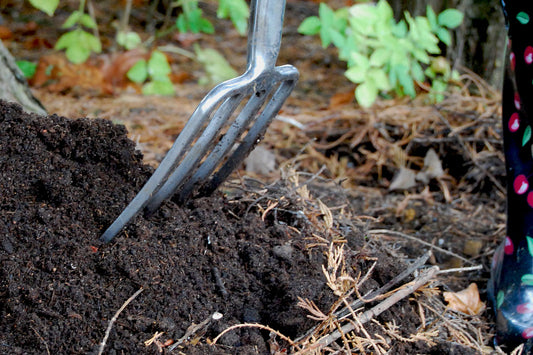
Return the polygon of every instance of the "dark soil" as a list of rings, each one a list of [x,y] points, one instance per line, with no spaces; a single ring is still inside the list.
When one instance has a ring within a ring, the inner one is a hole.
[[[184,207],[168,201],[150,220],[140,217],[109,245],[99,244],[98,237],[132,198],[152,172],[126,135],[125,129],[104,120],[72,119],[55,116],[41,117],[24,113],[18,106],[1,102],[0,109],[0,307],[0,353],[19,354],[77,354],[96,353],[111,319],[124,302],[142,287],[144,291],[126,307],[114,325],[106,346],[106,354],[159,353],[155,345],[147,347],[143,343],[159,331],[165,333],[159,340],[179,339],[193,322],[198,324],[217,311],[224,315],[221,320],[210,322],[199,345],[184,345],[183,352],[200,354],[221,353],[269,353],[268,332],[251,329],[236,330],[223,337],[216,347],[206,345],[205,338],[212,338],[230,325],[245,322],[268,325],[293,338],[303,334],[315,324],[296,304],[298,297],[309,298],[325,311],[336,300],[322,276],[323,250],[306,248],[306,239],[312,231],[296,234],[286,224],[267,220],[263,222],[255,213],[246,213],[246,203],[228,200],[220,195],[192,200]],[[388,321],[397,319],[405,336],[415,333],[420,321],[416,305],[405,300],[380,316]],[[366,287],[374,288],[387,282],[405,268],[403,263],[383,253],[377,256],[380,260]],[[393,349],[391,353],[446,353],[445,344],[438,344],[432,350],[420,342]],[[359,254],[349,251],[347,260],[354,269],[364,270],[372,264]],[[360,248],[365,242],[353,235],[349,245]]]

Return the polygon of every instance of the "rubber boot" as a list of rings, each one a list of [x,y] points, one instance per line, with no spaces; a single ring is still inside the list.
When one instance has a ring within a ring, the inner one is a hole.
[[[532,144],[533,114],[533,1],[527,0],[518,1],[502,1],[509,35],[508,55],[504,83],[502,102],[503,130],[507,180],[507,236],[494,255],[488,289],[496,317],[496,333],[495,342],[510,351],[520,344],[524,344],[523,354],[531,354],[533,347],[533,148]]]

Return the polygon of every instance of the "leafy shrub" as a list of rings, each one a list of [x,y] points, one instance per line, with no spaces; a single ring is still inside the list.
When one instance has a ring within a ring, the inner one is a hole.
[[[62,26],[62,28],[71,30],[59,38],[55,46],[57,50],[64,50],[68,60],[76,64],[84,63],[92,52],[98,53],[102,50],[99,38],[88,32],[84,29],[96,29],[97,25],[92,17],[84,13],[85,5],[85,0],[80,0],[79,9],[71,14]],[[131,81],[142,85],[142,92],[147,95],[155,94],[162,95],[174,95],[174,88],[170,79],[171,69],[166,57],[160,50],[153,50],[148,60],[140,60],[127,72],[127,76]],[[181,12],[176,20],[174,29],[183,32],[201,33],[214,34],[214,27],[210,21],[204,17],[198,0],[177,0],[167,5],[181,7]],[[222,56],[212,48],[203,50],[195,45],[195,53],[190,53],[184,50],[188,55],[203,64],[207,74],[205,78],[201,78],[200,83],[217,83],[236,74]],[[218,0],[219,4],[217,12],[217,18],[229,18],[233,23],[237,31],[242,35],[246,34],[248,24],[249,10],[245,0]],[[122,28],[116,34],[116,42],[127,50],[142,47],[142,38],[135,32]],[[29,0],[34,7],[52,16],[59,5],[59,0]],[[31,75],[32,68],[25,62],[18,65],[24,70],[25,75]]]
[[[449,81],[455,74],[444,57],[437,56],[442,52],[438,44],[449,45],[451,41],[449,30],[457,27],[462,23],[463,15],[459,10],[447,9],[437,16],[430,6],[427,6],[426,17],[418,16],[413,18],[408,12],[403,13],[405,18],[396,23],[391,6],[384,0],[380,0],[375,4],[357,4],[348,8],[333,10],[324,3],[320,4],[318,17],[314,16],[305,19],[297,30],[304,35],[319,35],[324,48],[332,44],[339,49],[339,58],[347,63],[346,77],[358,85],[355,91],[355,97],[359,104],[365,107],[372,106],[380,92],[387,93],[393,91],[399,96],[408,95],[412,97],[416,95],[415,82],[424,82],[427,78],[432,82],[431,98],[436,101],[442,100]]]
[[[152,53],[148,61],[144,60],[138,61],[127,73],[127,77],[133,82],[143,84],[142,91],[144,95],[172,95],[175,93],[173,85],[169,77],[171,69],[166,57],[162,52],[155,50]]]

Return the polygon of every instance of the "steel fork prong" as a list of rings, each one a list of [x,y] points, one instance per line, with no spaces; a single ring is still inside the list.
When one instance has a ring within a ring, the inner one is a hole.
[[[237,83],[242,85],[241,76],[221,84],[213,89],[197,108],[168,152],[156,170],[139,192],[128,205],[102,235],[99,239],[104,242],[108,242],[112,240],[128,222],[146,206],[157,191],[161,188],[168,178],[177,168],[181,157],[185,154],[197,136],[202,132],[202,128],[222,101],[226,101],[240,93],[241,90],[235,90]]]
[[[283,80],[276,91],[244,138],[241,143],[228,159],[224,165],[215,173],[211,179],[201,191],[205,194],[210,194],[231,174],[244,159],[258,142],[258,141],[264,134],[268,126],[280,109],[288,95],[294,88],[298,80],[299,74],[297,69],[290,65],[283,66],[275,68]]]
[[[264,87],[262,91],[253,93],[248,101],[217,145],[213,149],[191,178],[181,187],[177,197],[178,201],[184,201],[192,192],[197,184],[205,180],[216,168],[220,164],[231,149],[236,143],[241,135],[249,126],[251,121],[255,119],[259,111],[269,97],[270,92],[276,83],[269,83],[269,85]],[[149,210],[158,208],[150,204],[146,207]]]
[[[233,113],[242,101],[242,93],[231,97],[221,104],[214,114],[211,120],[201,135],[183,158],[181,162],[169,176],[167,180],[157,192],[152,196],[148,202],[146,212],[148,216],[159,207],[162,202],[169,197],[185,182],[187,178],[191,176],[208,150],[216,143],[215,138],[227,122],[227,118]]]

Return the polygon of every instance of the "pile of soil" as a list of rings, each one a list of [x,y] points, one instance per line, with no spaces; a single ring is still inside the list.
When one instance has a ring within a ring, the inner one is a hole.
[[[306,239],[312,231],[297,233],[287,225],[246,212],[247,204],[218,195],[191,200],[183,207],[169,200],[150,220],[140,216],[110,244],[99,243],[99,236],[131,199],[154,170],[144,164],[133,142],[126,137],[126,130],[105,120],[69,119],[57,116],[42,117],[25,113],[16,105],[0,102],[0,241],[0,353],[16,354],[68,353],[73,354],[97,353],[111,318],[126,300],[142,287],[142,292],[125,309],[114,324],[106,345],[106,354],[159,353],[156,346],[145,346],[144,342],[159,332],[165,332],[160,341],[180,339],[192,323],[197,324],[207,319],[215,312],[223,313],[222,319],[213,322],[181,349],[185,353],[211,354],[216,353],[269,353],[269,333],[253,329],[238,329],[223,337],[215,347],[206,344],[205,339],[214,337],[230,325],[244,322],[268,325],[293,338],[303,334],[314,325],[304,310],[295,306],[299,296],[315,302],[320,309],[327,310],[336,299],[327,287],[322,271],[324,252],[317,248],[308,250]],[[420,321],[416,305],[404,300],[380,316],[387,321],[396,320],[405,336],[415,333]],[[382,255],[375,255],[381,260],[366,285],[374,289],[389,281],[405,267],[404,262]],[[420,340],[390,351],[394,353],[440,353],[446,345],[440,342],[432,349]],[[362,258],[349,250],[347,260],[352,268],[365,271],[372,263],[369,254]],[[349,244],[355,247],[362,245],[363,241],[353,236]],[[195,345],[201,335],[204,340]]]

